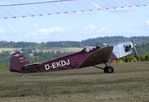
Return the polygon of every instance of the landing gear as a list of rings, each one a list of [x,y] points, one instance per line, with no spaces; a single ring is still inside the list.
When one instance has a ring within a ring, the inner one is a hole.
[[[93,66],[97,68],[103,69],[104,73],[114,73],[114,68],[112,66],[108,66],[106,62],[105,65],[105,67],[104,68],[97,66]]]
[[[113,73],[114,72],[114,68],[111,66],[107,66],[103,69],[104,71],[104,73]]]

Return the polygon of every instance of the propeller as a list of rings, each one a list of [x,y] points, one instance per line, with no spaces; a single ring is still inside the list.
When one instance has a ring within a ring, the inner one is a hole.
[[[131,38],[130,38],[133,45],[133,51],[135,55],[135,56],[139,56],[138,52],[136,48],[136,44],[135,44],[133,39]]]

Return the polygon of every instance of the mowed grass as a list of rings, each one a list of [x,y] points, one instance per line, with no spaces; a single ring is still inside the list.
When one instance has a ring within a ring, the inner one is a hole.
[[[22,48],[0,48],[0,53],[4,51],[11,51],[20,50]]]
[[[75,52],[80,51],[84,48],[78,47],[72,47],[66,48],[56,47],[54,47],[52,48],[39,49],[36,49],[37,52]]]
[[[24,74],[12,73],[4,70],[0,72],[0,102],[149,102],[149,62],[141,62],[137,63],[127,63],[117,64],[111,65],[115,67],[115,73],[111,74],[105,74],[102,70],[91,67],[75,70],[71,70],[55,72],[43,73]]]
[[[58,47],[54,47],[52,48],[48,48],[36,49],[37,52],[53,52],[51,51],[58,52],[56,51],[65,52],[73,52],[80,51],[84,48],[78,47],[74,47],[64,48]],[[0,53],[4,51],[10,51],[21,50],[21,48],[0,48]]]

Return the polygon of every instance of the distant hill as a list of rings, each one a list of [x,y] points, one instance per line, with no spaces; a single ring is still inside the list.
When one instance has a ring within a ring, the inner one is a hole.
[[[122,36],[113,36],[111,37],[102,37],[92,38],[85,40],[78,42],[80,41],[52,41],[39,43],[31,42],[14,42],[0,41],[0,48],[43,48],[47,47],[45,48],[58,47],[79,47],[90,46],[94,46],[98,44],[107,43],[111,43],[109,44],[113,43],[114,44],[127,41],[130,41],[130,38]],[[132,37],[132,38],[134,42],[135,43],[140,46],[141,45],[148,43],[149,43],[149,36],[146,37],[142,36],[138,36],[140,37]]]
[[[115,44],[122,42],[131,41],[132,38],[132,40],[133,40],[135,44],[140,45],[144,44],[149,43],[149,36],[147,37],[142,36],[136,37],[131,37],[131,39],[129,38],[130,37],[118,36],[114,36],[110,37],[101,37],[93,38],[82,41],[83,44],[86,45],[95,46],[96,44],[100,42],[101,43],[108,43],[112,44],[110,43]]]

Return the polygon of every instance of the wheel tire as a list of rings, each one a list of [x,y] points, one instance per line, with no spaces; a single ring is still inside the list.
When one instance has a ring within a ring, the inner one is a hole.
[[[104,73],[113,73],[114,72],[114,68],[111,66],[107,66],[103,69],[104,71]]]

